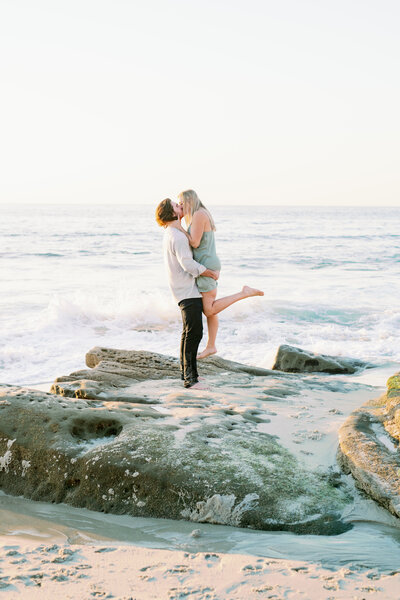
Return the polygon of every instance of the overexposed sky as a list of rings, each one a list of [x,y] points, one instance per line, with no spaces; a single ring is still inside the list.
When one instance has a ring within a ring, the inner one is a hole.
[[[400,205],[400,82],[399,78],[400,40],[400,0],[0,0],[0,162],[0,203],[155,203],[167,196],[173,197],[184,188],[193,187],[207,204],[318,205]]]

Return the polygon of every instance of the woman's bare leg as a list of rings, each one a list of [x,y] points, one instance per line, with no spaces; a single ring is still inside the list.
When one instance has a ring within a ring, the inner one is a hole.
[[[197,357],[199,360],[216,353],[217,351],[215,343],[218,330],[218,319],[217,314],[230,306],[236,302],[243,299],[254,296],[263,296],[264,292],[260,290],[246,286],[244,286],[240,292],[216,300],[217,288],[208,292],[202,292],[203,302],[203,311],[207,318],[208,332],[208,339],[206,347]]]
[[[218,315],[208,316],[207,318],[208,338],[206,348],[199,354],[197,356],[198,359],[202,359],[214,354],[217,352],[216,343],[216,338],[218,330]]]
[[[258,296],[263,296],[264,292],[260,290],[246,286],[244,286],[240,292],[216,300],[216,290],[202,293],[203,299],[203,311],[206,316],[209,317],[216,315],[238,301],[249,297]]]
[[[197,356],[198,359],[202,359],[206,357],[216,353],[217,351],[215,344],[217,334],[218,330],[218,317],[214,315],[207,316],[208,338],[207,344],[205,349],[200,353]],[[202,292],[203,302],[203,311],[206,315],[206,306],[215,301],[217,293],[217,289],[216,288],[208,292]]]

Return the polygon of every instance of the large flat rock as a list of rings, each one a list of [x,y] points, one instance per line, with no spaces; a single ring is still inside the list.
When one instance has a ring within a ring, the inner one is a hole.
[[[95,510],[149,517],[164,517],[263,529],[280,529],[306,533],[338,533],[347,527],[340,520],[341,511],[351,499],[348,489],[327,472],[308,468],[281,444],[276,436],[262,432],[258,426],[268,421],[268,403],[276,404],[292,390],[297,393],[293,381],[267,374],[259,399],[247,398],[246,392],[252,389],[253,376],[245,368],[231,371],[217,366],[210,360],[212,391],[184,390],[179,379],[133,379],[126,375],[138,357],[113,353],[111,360],[103,360],[103,349],[99,356],[89,353],[88,363],[95,365],[85,380],[97,385],[90,398],[84,398],[56,393],[48,393],[10,386],[0,386],[0,487],[8,493],[51,502],[63,502]],[[124,377],[123,385],[110,383],[114,377]],[[161,357],[161,369],[167,364],[168,357]],[[154,355],[150,358],[155,364],[161,355]],[[95,379],[88,378],[92,370],[97,374]],[[78,386],[82,390],[82,379],[76,379]],[[100,376],[105,362],[104,381]],[[158,367],[142,366],[157,371]],[[58,382],[53,391],[59,391]]]
[[[387,393],[380,398],[368,402],[352,413],[339,431],[339,442],[338,461],[344,471],[353,475],[357,485],[361,489],[396,516],[400,517],[400,455],[399,451],[400,433],[400,372],[388,380]]]
[[[164,379],[176,379],[180,377],[179,362],[176,358],[156,353],[145,351],[130,351],[98,347],[94,347],[86,355],[86,363],[90,370],[77,371],[65,376],[61,376],[56,379],[51,391],[57,394],[72,397],[91,399],[98,397],[102,398],[106,392],[115,393],[118,389],[122,390],[137,381]],[[199,376],[207,376],[225,373],[245,373],[255,376],[277,376],[272,370],[246,365],[214,356],[198,362]]]

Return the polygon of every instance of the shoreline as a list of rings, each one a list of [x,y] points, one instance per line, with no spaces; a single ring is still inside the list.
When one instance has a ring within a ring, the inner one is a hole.
[[[18,598],[29,588],[29,598],[33,600],[48,597],[55,599],[99,597],[103,598],[175,600],[191,599],[196,600],[237,600],[261,598],[283,598],[315,600],[341,599],[346,600],[351,597],[361,600],[371,593],[375,599],[394,599],[400,585],[400,571],[382,575],[371,569],[362,569],[351,565],[335,570],[303,561],[259,558],[242,554],[202,553],[147,549],[132,547],[97,546],[23,545],[11,544],[0,549],[0,591],[6,592],[9,600]]]

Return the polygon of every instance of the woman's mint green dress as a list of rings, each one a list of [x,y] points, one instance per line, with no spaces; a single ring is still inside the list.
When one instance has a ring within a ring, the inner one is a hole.
[[[216,252],[214,231],[211,230],[203,233],[200,244],[197,248],[192,248],[194,259],[199,263],[205,266],[209,269],[219,271],[221,268],[221,264]],[[205,292],[213,290],[217,287],[217,283],[213,278],[201,276],[195,279],[200,292]],[[190,234],[190,225],[187,232]]]

